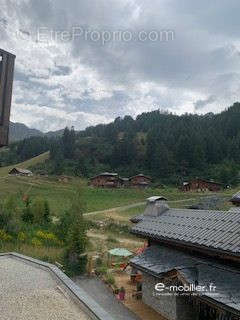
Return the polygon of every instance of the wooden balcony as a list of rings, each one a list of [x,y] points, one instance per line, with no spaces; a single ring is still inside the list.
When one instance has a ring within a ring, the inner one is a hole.
[[[0,147],[7,145],[8,143],[9,122],[11,106],[12,94],[13,76],[14,72],[14,68],[15,56],[12,54],[0,49]]]

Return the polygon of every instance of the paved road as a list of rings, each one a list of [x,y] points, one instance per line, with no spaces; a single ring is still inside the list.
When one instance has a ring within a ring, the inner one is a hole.
[[[96,278],[84,277],[77,277],[72,280],[87,292],[96,302],[100,304],[102,308],[112,314],[112,320],[141,320],[137,316],[128,309],[120,302],[118,301],[112,293],[102,281]]]

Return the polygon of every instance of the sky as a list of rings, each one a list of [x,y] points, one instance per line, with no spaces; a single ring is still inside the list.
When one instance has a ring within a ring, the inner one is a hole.
[[[16,59],[11,121],[22,123],[45,132],[71,126],[79,130],[100,123],[109,123],[119,116],[129,115],[133,116],[156,109],[165,110],[178,114],[189,112],[194,113],[220,112],[239,100],[240,86],[240,21],[239,17],[240,5],[239,0],[203,0],[199,1],[185,0],[56,0],[0,0],[0,47],[17,55]]]

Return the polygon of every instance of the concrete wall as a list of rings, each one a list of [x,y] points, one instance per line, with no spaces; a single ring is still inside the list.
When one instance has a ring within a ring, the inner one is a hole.
[[[150,306],[151,307],[167,319],[170,320],[177,320],[177,312],[176,297],[172,295],[168,296],[156,296],[155,293],[155,285],[160,282],[159,279],[153,277],[146,274],[143,274],[142,295],[143,302]]]
[[[159,280],[159,279],[152,276],[146,275],[148,274],[143,274],[143,286],[142,284],[143,302],[145,303],[155,310],[164,317],[168,320],[197,320],[197,315],[194,310],[192,306],[188,302],[188,298],[181,296],[176,296],[172,294],[168,295],[156,295],[155,285],[160,282],[164,282]],[[165,291],[164,291],[160,293],[170,293]]]

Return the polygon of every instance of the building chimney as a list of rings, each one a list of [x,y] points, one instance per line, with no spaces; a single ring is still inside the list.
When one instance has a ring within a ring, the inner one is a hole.
[[[169,207],[166,201],[167,199],[161,196],[155,196],[147,199],[147,205],[145,210],[143,214],[145,216],[157,217],[161,215],[168,210],[169,210]]]

